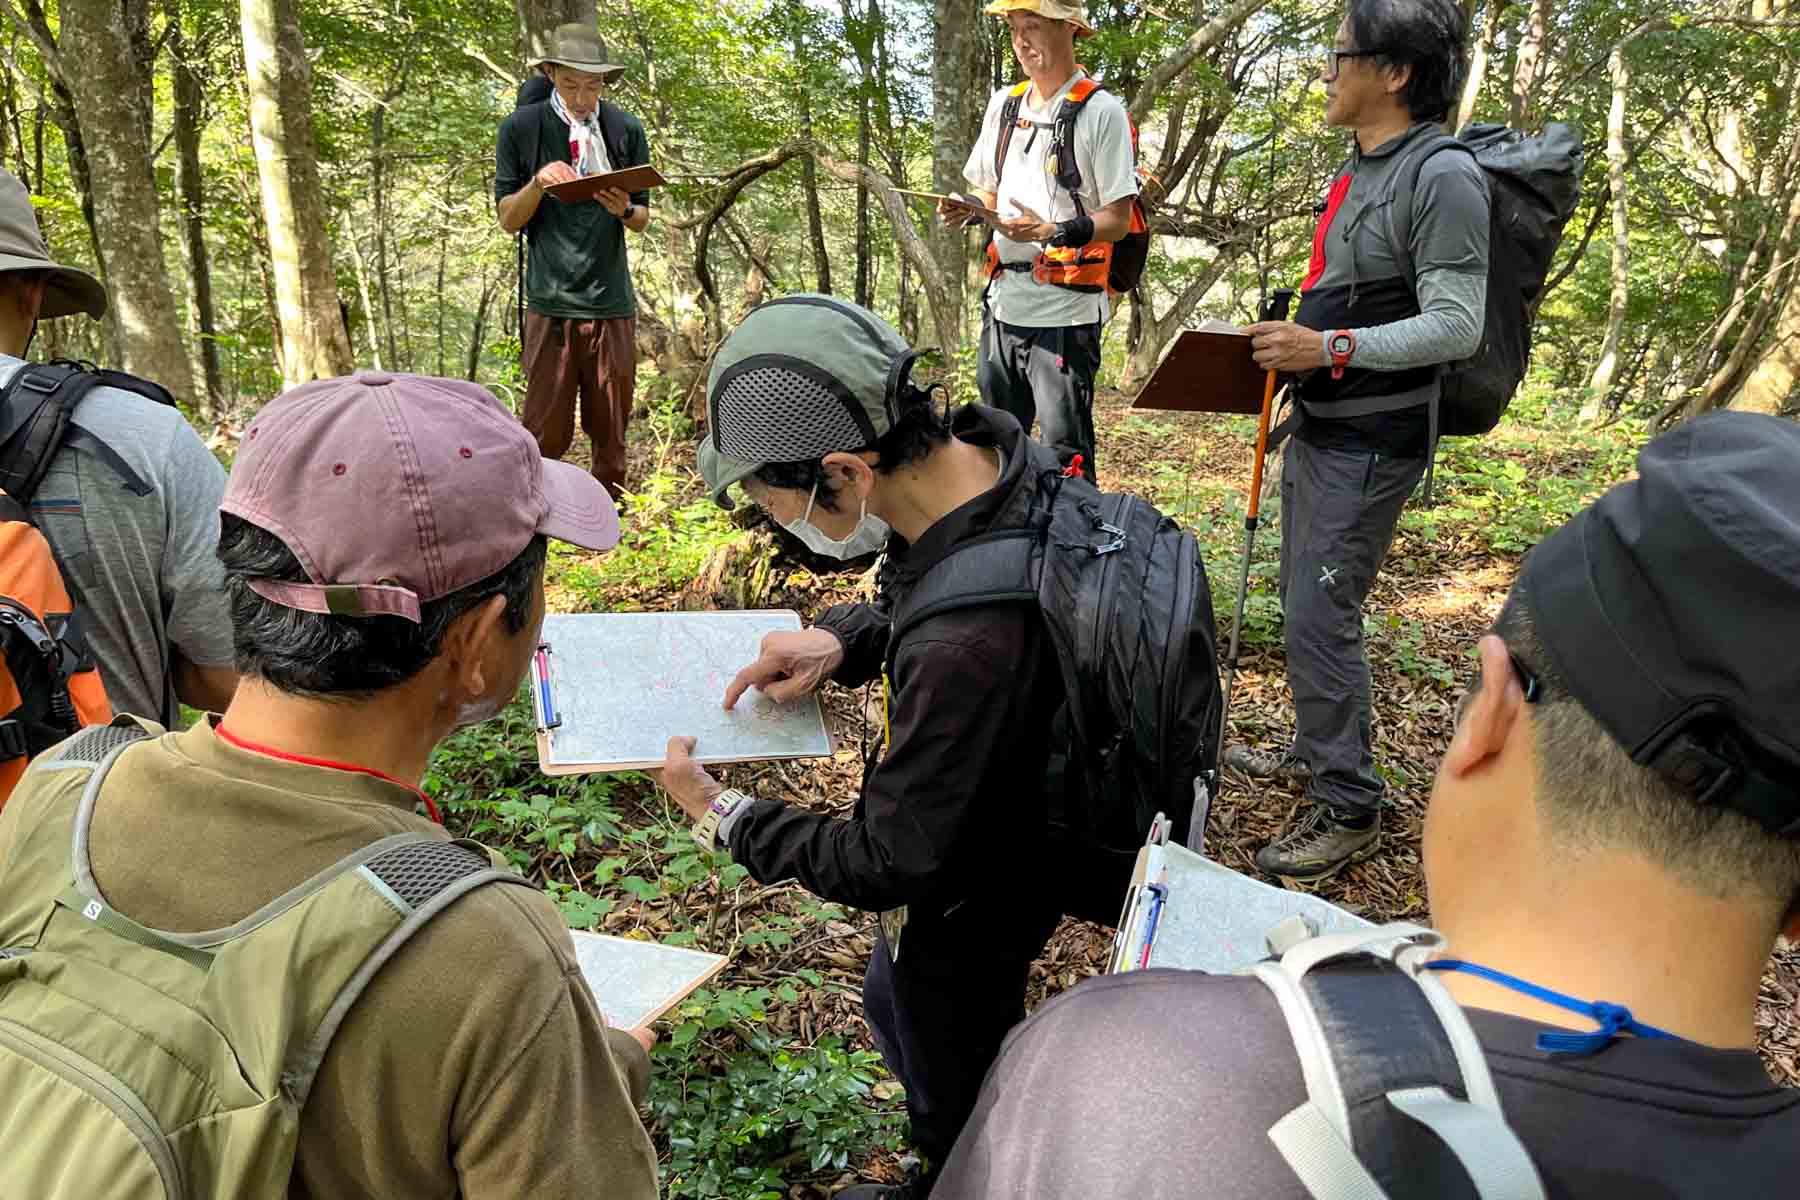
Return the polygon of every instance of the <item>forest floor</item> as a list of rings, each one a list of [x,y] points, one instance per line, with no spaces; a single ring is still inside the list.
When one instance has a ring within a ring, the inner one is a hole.
[[[682,819],[642,775],[549,780],[535,772],[529,711],[516,703],[501,721],[463,732],[441,749],[427,786],[444,801],[452,828],[501,847],[549,890],[573,925],[693,945],[731,957],[715,987],[695,994],[659,1031],[651,1109],[667,1195],[813,1199],[858,1179],[897,1180],[904,1122],[899,1090],[879,1066],[862,1019],[860,991],[874,917],[813,899],[796,886],[759,887],[726,857],[698,854]],[[1321,895],[1375,919],[1427,917],[1418,839],[1437,759],[1449,740],[1453,707],[1472,670],[1471,646],[1496,614],[1523,551],[1631,468],[1638,436],[1624,429],[1571,432],[1545,419],[1543,399],[1523,396],[1504,427],[1484,440],[1447,442],[1437,464],[1437,505],[1410,505],[1368,607],[1367,643],[1375,683],[1375,757],[1389,784],[1385,852],[1318,888]],[[691,439],[664,415],[635,422],[632,479],[642,480],[620,549],[602,559],[555,551],[549,580],[552,611],[667,610],[692,597],[691,580],[717,546],[756,539],[705,500],[692,466]],[[1235,592],[1254,428],[1251,419],[1136,413],[1110,394],[1097,412],[1101,485],[1140,493],[1194,529],[1205,552],[1223,641]],[[1279,748],[1291,732],[1275,585],[1279,509],[1267,502],[1255,554],[1232,724],[1235,738]],[[832,687],[825,702],[840,750],[830,762],[764,764],[719,772],[730,787],[846,816],[857,792],[864,697]],[[1253,874],[1252,855],[1295,811],[1299,791],[1228,786],[1212,810],[1208,849],[1225,864]],[[1800,950],[1778,952],[1765,979],[1758,1021],[1765,1058],[1778,1081],[1800,1086]],[[1110,933],[1069,920],[1032,971],[1029,1006],[1098,973]],[[776,558],[763,604],[813,614],[862,586],[857,573],[822,574],[786,557]]]

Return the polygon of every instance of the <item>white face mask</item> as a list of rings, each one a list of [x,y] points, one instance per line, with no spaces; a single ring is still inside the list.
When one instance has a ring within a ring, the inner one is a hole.
[[[841,559],[852,559],[884,548],[890,536],[890,527],[882,519],[867,513],[866,497],[862,502],[858,523],[849,536],[841,540],[831,538],[808,520],[815,504],[818,486],[815,482],[806,511],[797,520],[782,523],[782,527],[800,540],[814,553]]]

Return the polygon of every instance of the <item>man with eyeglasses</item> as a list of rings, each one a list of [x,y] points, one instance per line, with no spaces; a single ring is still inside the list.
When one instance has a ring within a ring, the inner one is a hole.
[[[1684,1200],[1791,1195],[1800,1172],[1800,1090],[1775,1088],[1756,1052],[1758,990],[1779,935],[1800,936],[1800,679],[1793,666],[1800,607],[1800,425],[1773,416],[1719,411],[1693,420],[1644,447],[1637,477],[1614,488],[1528,555],[1492,630],[1478,641],[1479,670],[1434,783],[1421,846],[1432,921],[1448,945],[1428,966],[1462,1009],[1483,1051],[1503,1113],[1550,1197]],[[1091,980],[1047,1004],[1007,1039],[933,1198],[1302,1200],[1309,1195],[1272,1129],[1308,1099],[1299,1056],[1278,998],[1257,977],[1155,969]],[[1386,1189],[1331,1195],[1474,1196],[1466,1186],[1432,1186],[1435,1138],[1417,1125],[1415,1144],[1356,1141],[1355,1153]],[[1402,1060],[1427,1079],[1434,1069],[1422,1046],[1363,1041],[1352,1053]]]
[[[590,25],[571,23],[556,27],[534,68],[545,73],[551,87],[542,99],[526,103],[527,87],[520,88],[520,104],[500,127],[496,149],[495,191],[498,223],[509,235],[523,231],[530,247],[526,284],[527,306],[521,336],[526,389],[520,417],[546,458],[561,459],[571,447],[577,416],[591,443],[592,471],[617,501],[626,482],[626,429],[634,402],[636,362],[635,299],[628,264],[625,230],[642,234],[649,222],[649,193],[602,190],[591,200],[563,202],[547,194],[550,186],[650,162],[647,138],[638,119],[602,98],[623,72]]]
[[[1301,881],[1319,881],[1378,852],[1383,784],[1372,755],[1370,677],[1362,643],[1363,607],[1394,534],[1402,507],[1425,472],[1431,450],[1429,412],[1439,393],[1438,368],[1476,351],[1485,317],[1490,203],[1485,176],[1469,153],[1437,152],[1418,165],[1406,247],[1390,244],[1405,223],[1384,211],[1412,168],[1411,152],[1438,131],[1457,100],[1465,73],[1466,19],[1457,0],[1351,0],[1323,64],[1328,123],[1354,132],[1351,159],[1332,183],[1321,210],[1296,320],[1253,325],[1253,351],[1260,366],[1294,375],[1298,428],[1286,442],[1282,488],[1281,586],[1288,677],[1296,708],[1292,744],[1269,753],[1232,745],[1224,764],[1253,778],[1304,783],[1307,801],[1293,826],[1255,856],[1261,870]]]

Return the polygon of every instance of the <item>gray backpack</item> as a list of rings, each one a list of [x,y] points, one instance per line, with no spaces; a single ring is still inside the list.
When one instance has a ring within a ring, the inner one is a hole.
[[[1436,932],[1405,923],[1315,938],[1298,918],[1291,918],[1269,934],[1269,947],[1278,957],[1247,968],[1274,993],[1285,1016],[1301,1063],[1309,1098],[1270,1128],[1267,1135],[1315,1200],[1544,1200],[1545,1192],[1529,1155],[1506,1122],[1483,1050],[1459,1005],[1422,963],[1444,943]]]

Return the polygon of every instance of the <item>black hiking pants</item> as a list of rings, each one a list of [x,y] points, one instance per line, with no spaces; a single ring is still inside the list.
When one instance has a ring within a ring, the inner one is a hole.
[[[1363,607],[1394,536],[1402,508],[1424,473],[1427,460],[1315,447],[1297,436],[1287,439],[1281,487],[1280,593],[1284,617],[1287,673],[1295,705],[1294,752],[1313,769],[1308,797],[1347,814],[1378,811],[1384,786],[1374,767],[1371,743],[1371,687],[1363,634]]]
[[[946,914],[914,913],[901,934],[898,962],[891,957],[885,934],[879,935],[865,975],[863,999],[866,1018],[888,1068],[905,1087],[912,1142],[927,1164],[920,1186],[928,1192],[974,1108],[984,1079],[1007,1033],[1023,1019],[1028,968],[1044,948],[1060,919],[1060,905],[1025,895],[967,900]]]
[[[1066,466],[1076,454],[1082,455],[1084,472],[1091,482],[1095,479],[1093,404],[1096,373],[1100,364],[1102,327],[1099,323],[1061,327],[1021,327],[997,321],[984,311],[977,380],[982,402],[1016,417],[1027,435],[1031,435],[1034,421],[1042,421],[1038,441],[1054,450]]]

